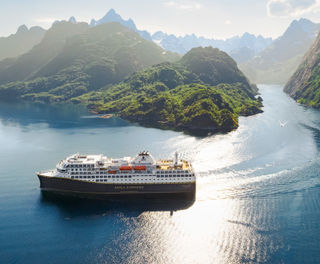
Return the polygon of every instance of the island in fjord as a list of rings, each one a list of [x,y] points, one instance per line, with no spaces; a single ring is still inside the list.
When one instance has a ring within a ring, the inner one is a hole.
[[[46,33],[42,41],[29,52],[11,61],[9,65],[0,67],[0,95],[3,100],[29,101],[55,104],[60,103],[79,103],[84,104],[92,111],[103,114],[115,114],[126,120],[148,126],[184,131],[196,134],[205,135],[209,133],[228,132],[238,127],[238,116],[243,115],[251,115],[261,112],[262,100],[257,96],[258,88],[254,85],[250,84],[248,80],[238,68],[236,63],[229,55],[215,48],[194,48],[181,58],[178,54],[167,52],[153,42],[144,39],[137,33],[117,23],[106,23],[91,28],[85,23],[64,22],[55,23]]]
[[[72,100],[73,102],[84,103],[92,110],[98,113],[115,113],[124,119],[148,126],[187,131],[196,134],[204,134],[218,132],[228,132],[238,127],[238,115],[251,115],[261,112],[262,103],[260,98],[256,99],[257,91],[256,86],[250,84],[247,79],[239,70],[234,60],[225,53],[217,49],[208,47],[206,48],[195,48],[190,51],[176,63],[162,63],[132,74],[119,84],[106,87],[102,90],[86,94]]]

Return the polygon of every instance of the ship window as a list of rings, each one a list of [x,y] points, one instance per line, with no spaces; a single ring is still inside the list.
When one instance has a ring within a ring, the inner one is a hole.
[[[75,176],[71,176],[72,180],[74,177]]]

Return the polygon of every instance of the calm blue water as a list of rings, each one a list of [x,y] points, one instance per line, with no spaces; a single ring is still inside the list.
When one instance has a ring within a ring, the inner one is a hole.
[[[196,138],[180,133],[136,126],[115,118],[106,120],[92,117],[84,110],[74,107],[54,107],[0,104],[0,263],[302,263],[320,263],[320,154],[320,113],[300,106],[286,96],[280,86],[260,86],[265,105],[263,114],[240,119],[240,126],[238,130],[225,135],[217,135],[206,138]],[[42,197],[35,171],[54,167],[59,160],[72,153],[101,153],[115,157],[134,155],[141,150],[148,150],[157,158],[171,156],[176,149],[186,158],[191,160],[198,175],[197,198],[194,204],[185,206],[173,201],[164,203],[146,202],[125,203],[116,202],[98,203],[54,200]]]

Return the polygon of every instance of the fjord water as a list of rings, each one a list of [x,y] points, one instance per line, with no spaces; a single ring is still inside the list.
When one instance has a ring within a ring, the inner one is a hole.
[[[182,133],[135,126],[117,118],[102,119],[91,116],[83,109],[73,106],[61,107],[0,104],[0,263],[320,263],[320,176],[320,113],[297,104],[281,91],[283,87],[260,85],[260,91],[264,101],[264,113],[249,117],[240,117],[240,129],[224,135],[215,135],[205,138],[196,138]],[[132,202],[80,202],[49,199],[41,194],[35,171],[54,167],[57,162],[71,153],[101,153],[114,157],[133,155],[142,150],[148,150],[157,158],[172,156],[176,149],[185,158],[191,160],[198,175],[196,201],[186,207],[175,201],[158,202],[148,201]]]

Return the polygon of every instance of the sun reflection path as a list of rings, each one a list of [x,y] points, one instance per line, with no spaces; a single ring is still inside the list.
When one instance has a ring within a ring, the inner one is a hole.
[[[283,246],[280,239],[276,245],[273,239],[268,239],[272,236],[276,236],[276,232],[268,231],[267,223],[261,220],[261,216],[256,214],[256,210],[249,206],[255,207],[249,202],[248,208],[248,201],[243,201],[228,199],[222,200],[197,201],[193,206],[185,210],[171,212],[143,212],[137,217],[133,217],[122,215],[121,220],[126,224],[126,231],[114,242],[118,252],[113,252],[113,256],[123,256],[128,263],[219,263],[262,262],[266,260],[271,251],[277,250]],[[96,260],[101,261],[105,257],[110,255],[109,249],[105,248],[98,255]],[[270,223],[267,213],[262,218],[267,218]]]

